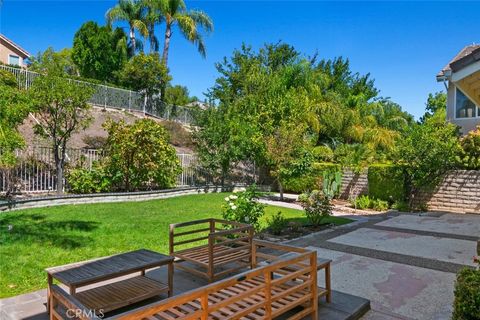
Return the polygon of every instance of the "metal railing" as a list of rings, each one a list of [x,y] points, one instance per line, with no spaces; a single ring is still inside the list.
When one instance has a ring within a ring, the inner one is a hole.
[[[117,88],[105,85],[92,83],[84,81],[69,79],[78,83],[85,83],[92,86],[95,90],[89,102],[93,105],[108,108],[112,108],[139,112],[153,116],[162,119],[174,121],[186,124],[190,124],[194,121],[190,108],[179,106],[171,106],[153,107],[149,106],[143,94],[139,92],[125,89]],[[0,65],[0,70],[2,69],[11,72],[17,80],[18,86],[23,89],[29,89],[32,85],[36,77],[41,75],[35,72],[29,71],[24,69],[16,68],[4,65]]]
[[[23,193],[41,193],[50,192],[56,190],[56,186],[55,163],[52,148],[48,147],[30,147],[23,150],[16,150],[17,163],[11,174],[13,175],[10,180],[16,185],[16,189]],[[182,167],[182,173],[177,176],[177,186],[189,186],[202,185],[209,182],[205,174],[199,166],[195,155],[179,153],[177,156]],[[102,151],[93,149],[67,149],[67,165],[70,167],[82,167],[88,169],[92,169],[94,163],[103,157]],[[0,192],[6,192],[8,187],[8,178],[5,172],[0,171]]]

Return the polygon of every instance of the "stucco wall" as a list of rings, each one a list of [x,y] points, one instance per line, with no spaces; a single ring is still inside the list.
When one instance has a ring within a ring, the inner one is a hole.
[[[20,63],[21,67],[22,66],[24,65],[24,61],[21,54],[7,43],[1,39],[0,40],[0,62],[4,63],[5,64],[9,64],[9,55],[11,54],[19,57]]]

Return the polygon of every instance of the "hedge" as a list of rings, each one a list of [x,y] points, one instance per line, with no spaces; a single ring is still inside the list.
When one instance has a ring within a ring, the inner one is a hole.
[[[405,200],[406,196],[405,177],[403,167],[389,164],[373,164],[368,169],[368,193],[371,198],[392,202],[401,201]]]
[[[331,163],[314,163],[311,170],[306,174],[302,176],[295,178],[287,179],[284,183],[284,189],[286,192],[301,193],[312,190],[321,188],[322,179],[322,175],[324,171],[331,170],[341,170],[341,166],[337,164]]]
[[[463,268],[457,275],[454,294],[455,295],[453,316],[452,320],[476,320],[480,319],[480,270],[473,270],[469,268]]]

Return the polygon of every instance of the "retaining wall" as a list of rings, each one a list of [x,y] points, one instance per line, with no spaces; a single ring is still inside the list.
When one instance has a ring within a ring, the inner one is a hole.
[[[136,201],[143,201],[175,197],[185,195],[189,195],[205,193],[221,192],[223,191],[222,187],[212,186],[208,186],[204,187],[192,187],[155,191],[120,193],[105,193],[82,195],[74,195],[52,196],[27,198],[16,200],[11,209],[6,202],[0,203],[0,211],[24,209],[29,208],[45,207],[61,205],[74,204],[101,203],[117,202]]]
[[[480,171],[476,170],[457,170],[449,172],[434,190],[421,192],[414,201],[418,204],[426,204],[429,210],[434,211],[444,211],[462,213],[471,213],[480,214]],[[368,194],[368,180],[367,173],[356,174],[351,171],[347,170],[343,174],[342,180],[341,199],[347,199],[352,198],[362,194]]]

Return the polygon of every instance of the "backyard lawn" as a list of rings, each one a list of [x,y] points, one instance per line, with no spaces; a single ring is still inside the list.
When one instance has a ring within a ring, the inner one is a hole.
[[[24,210],[7,213],[0,213],[0,272],[2,276],[0,280],[0,298],[17,295],[46,287],[46,275],[43,270],[47,267],[69,263],[141,248],[145,248],[168,254],[168,224],[173,223],[211,217],[221,218],[221,207],[224,202],[225,193],[184,196],[167,199],[142,202],[133,202],[62,206]],[[262,226],[266,226],[266,218],[280,211],[289,219],[305,222],[303,211],[271,206],[267,206],[266,215],[262,221]],[[349,223],[350,219],[331,217],[324,222],[339,224]]]

